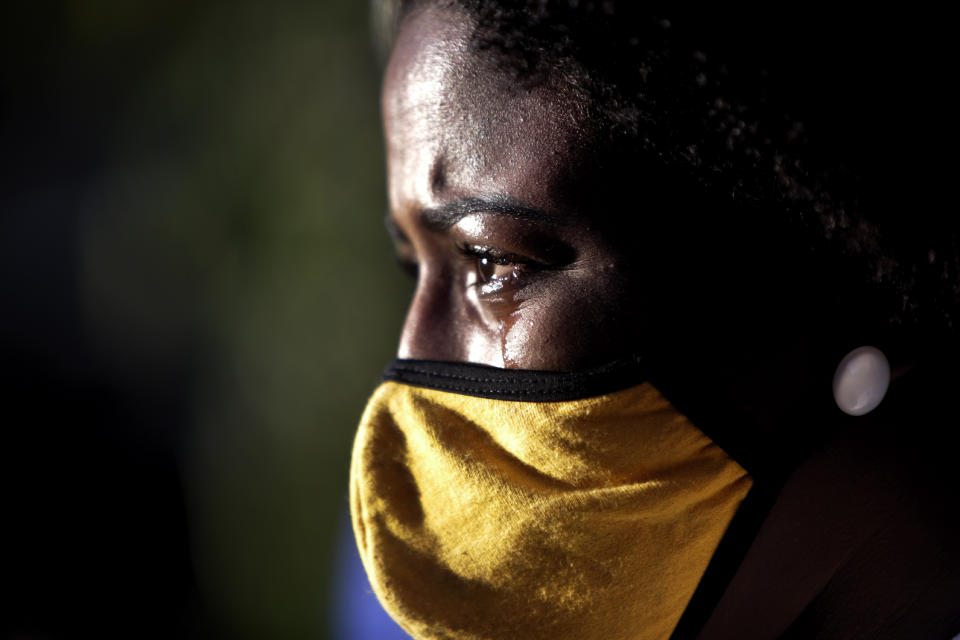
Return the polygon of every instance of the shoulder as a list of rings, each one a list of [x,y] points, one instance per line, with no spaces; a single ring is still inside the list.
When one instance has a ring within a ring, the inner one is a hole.
[[[909,377],[891,388],[889,399],[872,415],[857,419],[836,421],[836,431],[797,466],[789,476],[739,568],[700,637],[790,638],[951,638],[960,631],[960,513],[953,451],[947,433],[960,426],[956,411],[949,404],[950,377],[932,371]]]

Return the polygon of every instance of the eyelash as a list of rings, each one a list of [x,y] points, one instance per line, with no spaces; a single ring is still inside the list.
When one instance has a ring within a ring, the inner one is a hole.
[[[458,251],[465,257],[474,262],[477,278],[476,282],[471,283],[471,286],[480,287],[497,283],[503,283],[512,278],[518,278],[525,270],[542,266],[534,261],[519,255],[507,253],[495,248],[465,243],[457,244]],[[495,266],[505,266],[512,267],[510,274],[497,276],[495,272]],[[484,274],[481,268],[494,266],[494,273]]]
[[[397,256],[396,261],[398,265],[405,275],[416,281],[419,276],[419,267],[418,262]]]
[[[512,277],[519,278],[524,270],[545,268],[543,264],[520,255],[507,253],[493,247],[459,242],[456,246],[459,253],[468,260],[476,271],[477,280],[469,286],[476,287],[498,283],[504,283]],[[398,256],[397,262],[404,273],[416,281],[419,275],[419,265],[414,261]],[[514,267],[510,275],[497,276],[493,274],[484,275],[480,268],[491,265]]]

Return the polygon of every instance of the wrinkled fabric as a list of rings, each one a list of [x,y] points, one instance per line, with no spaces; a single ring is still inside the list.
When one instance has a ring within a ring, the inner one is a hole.
[[[485,399],[391,382],[380,385],[364,412],[355,442],[351,466],[351,510],[358,547],[373,589],[389,613],[416,639],[664,639],[670,636],[733,516],[753,483],[749,475],[647,383],[606,395],[564,402],[526,402]]]

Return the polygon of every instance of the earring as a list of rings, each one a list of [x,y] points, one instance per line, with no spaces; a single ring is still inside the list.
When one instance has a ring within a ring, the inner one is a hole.
[[[833,380],[833,392],[837,406],[844,412],[853,416],[860,416],[870,412],[880,404],[886,394],[890,381],[890,365],[883,352],[872,346],[862,346],[851,351],[842,359],[837,368]]]

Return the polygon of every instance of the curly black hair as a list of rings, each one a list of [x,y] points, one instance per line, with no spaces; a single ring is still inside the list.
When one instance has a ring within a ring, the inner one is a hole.
[[[952,115],[943,111],[950,58],[941,50],[950,40],[937,34],[936,20],[912,29],[909,16],[702,13],[657,16],[635,1],[598,0],[395,0],[380,7],[381,25],[395,24],[418,6],[438,4],[458,9],[473,22],[471,49],[524,86],[559,79],[578,94],[612,141],[652,160],[679,180],[696,185],[707,201],[722,202],[725,215],[737,211],[736,232],[748,243],[761,243],[772,229],[785,230],[837,285],[837,291],[868,291],[852,297],[866,318],[909,333],[933,345],[956,341],[960,319],[960,234],[952,206],[952,172],[949,164]]]

